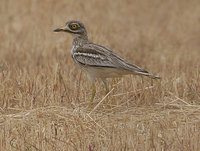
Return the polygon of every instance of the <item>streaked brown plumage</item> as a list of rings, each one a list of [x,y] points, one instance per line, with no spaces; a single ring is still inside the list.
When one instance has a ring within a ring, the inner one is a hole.
[[[72,57],[76,64],[84,71],[85,71],[90,81],[92,82],[93,86],[93,92],[92,96],[91,101],[93,100],[96,92],[94,84],[96,78],[101,78],[104,83],[106,87],[107,94],[108,92],[108,88],[106,82],[106,78],[119,77],[123,75],[130,74],[144,75],[154,79],[159,79],[160,77],[152,74],[133,64],[125,60],[111,50],[102,46],[92,43],[88,40],[87,32],[82,22],[76,21],[70,21],[68,22],[67,22],[65,27],[54,30],[56,32],[62,31],[67,32],[72,34],[74,38],[72,47],[71,52]]]

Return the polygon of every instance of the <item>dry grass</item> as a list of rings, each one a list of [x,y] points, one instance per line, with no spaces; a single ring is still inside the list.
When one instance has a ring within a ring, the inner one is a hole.
[[[58,0],[34,0],[30,1],[24,0],[0,0],[0,7],[0,82],[0,151],[70,151],[74,150],[99,151],[125,151],[129,150],[140,151],[146,150],[171,151],[198,151],[200,147],[200,39],[200,4],[198,0],[170,0],[166,1],[152,0],[133,0],[116,1],[78,0]],[[162,77],[162,80],[152,81],[145,77],[126,76],[121,79],[109,79],[111,92],[108,99],[111,108],[105,105],[103,83],[96,81],[97,93],[94,106],[88,109],[88,104],[90,96],[90,85],[85,74],[74,66],[70,53],[72,38],[66,34],[58,34],[51,32],[56,28],[62,25],[67,21],[73,19],[84,21],[88,29],[90,40],[113,49],[127,59]]]

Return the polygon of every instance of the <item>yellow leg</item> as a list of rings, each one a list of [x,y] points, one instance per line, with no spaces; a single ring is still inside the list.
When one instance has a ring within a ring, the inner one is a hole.
[[[109,92],[109,87],[108,87],[106,79],[103,79],[103,81],[105,88],[105,94],[106,96]],[[109,100],[107,95],[106,101],[107,99],[106,105],[108,105]],[[109,107],[110,109],[110,106]]]
[[[106,82],[104,82],[105,88],[106,89],[105,94],[106,96],[109,92],[109,88]]]
[[[90,101],[92,103],[94,99],[96,93],[96,89],[95,84],[92,84],[92,95]]]

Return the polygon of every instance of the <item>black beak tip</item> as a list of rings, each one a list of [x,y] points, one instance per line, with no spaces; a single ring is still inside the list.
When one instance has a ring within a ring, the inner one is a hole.
[[[55,29],[54,32],[58,32],[62,30],[58,28],[59,29]]]

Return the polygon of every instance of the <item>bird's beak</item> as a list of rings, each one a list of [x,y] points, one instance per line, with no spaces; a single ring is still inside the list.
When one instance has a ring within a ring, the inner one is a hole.
[[[58,28],[54,30],[54,32],[67,31],[68,31],[66,27],[61,27],[63,28]]]

